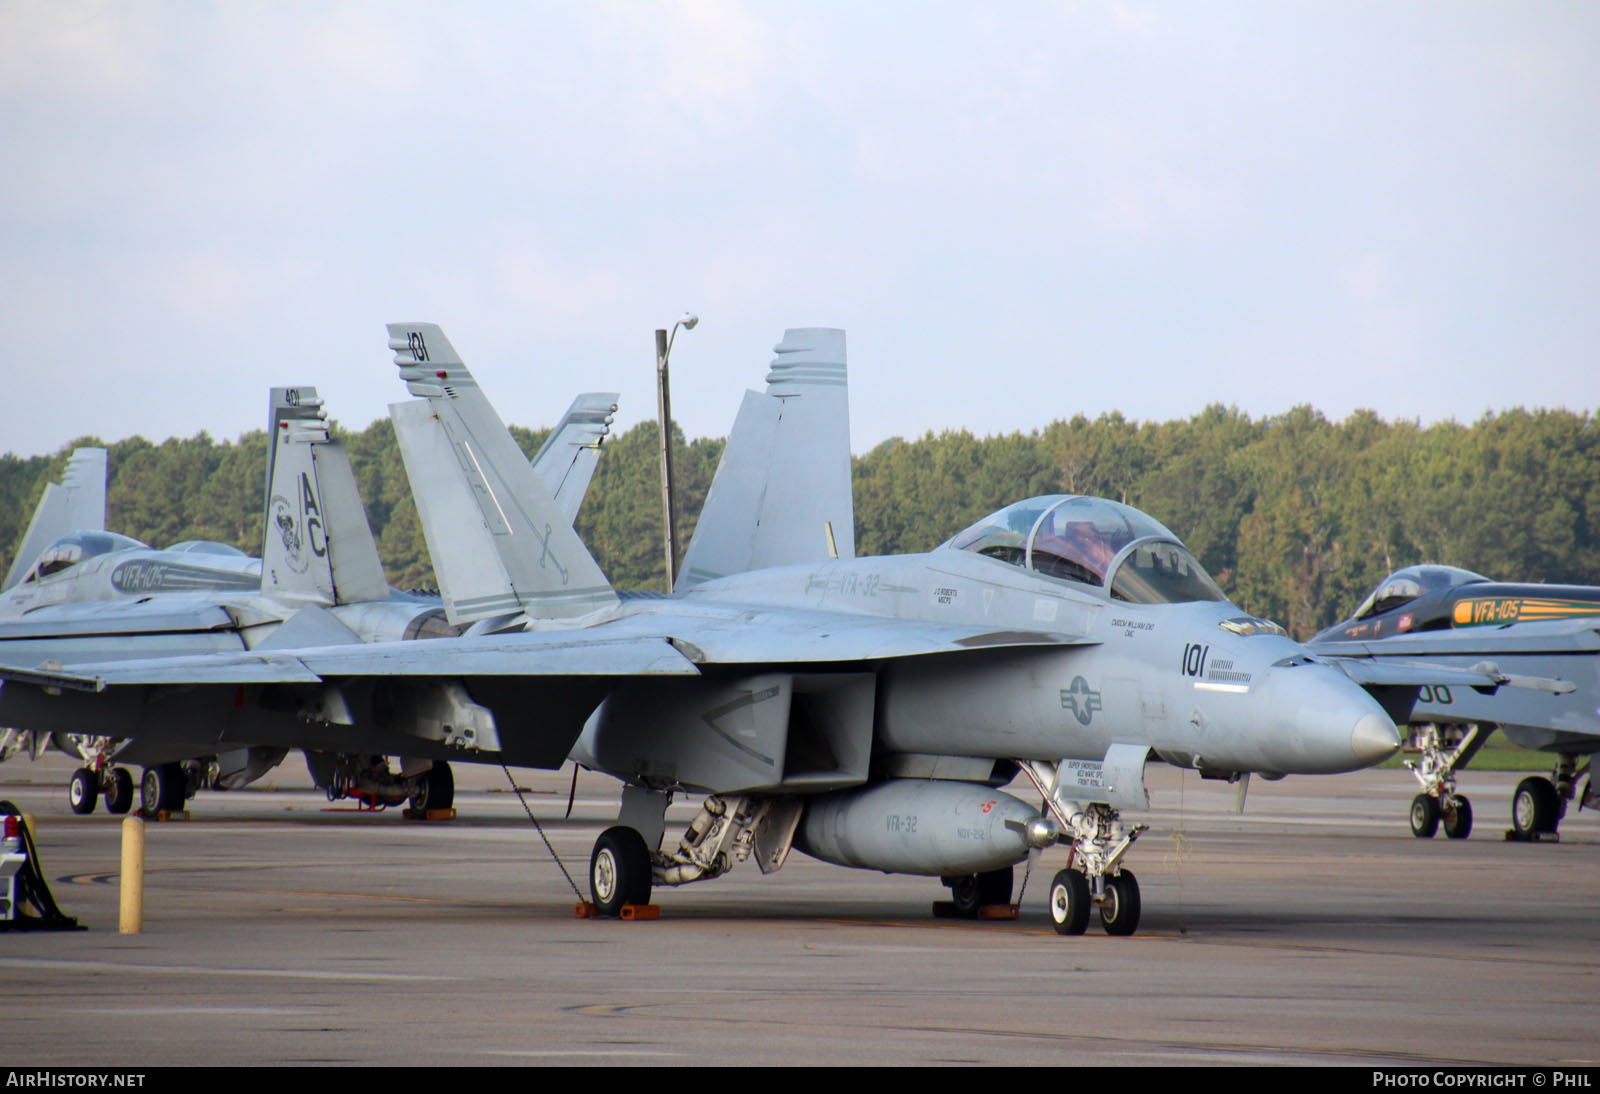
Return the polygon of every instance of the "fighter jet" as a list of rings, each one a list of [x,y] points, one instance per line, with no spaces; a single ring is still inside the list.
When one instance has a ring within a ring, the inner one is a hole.
[[[23,545],[51,541],[28,566],[14,564],[15,586],[0,596],[0,658],[12,663],[58,665],[313,643],[402,640],[455,633],[435,597],[401,592],[387,587],[345,453],[328,435],[322,403],[313,387],[272,389],[264,562],[223,543],[189,540],[161,551],[104,529],[105,450],[78,450],[61,485],[48,487]],[[142,762],[141,803],[146,813],[177,809],[201,784],[226,789],[247,785],[282,762],[286,749],[248,745],[217,750],[213,741],[186,755],[180,742],[194,742],[193,734],[146,734],[137,742],[101,733],[45,733],[12,728],[0,731],[0,757],[26,747],[36,756],[52,744],[85,761],[69,781],[69,802],[75,812],[90,813],[101,796],[113,814],[132,808],[133,778],[118,762]],[[397,774],[383,757],[324,751],[306,753],[313,777],[334,798],[358,795],[393,805],[409,800],[417,810],[448,808],[454,785],[447,764],[404,759]],[[577,397],[532,464],[569,521],[583,501],[617,404],[614,393],[588,393]]]
[[[156,709],[221,739],[325,747],[556,768],[571,754],[625,782],[620,822],[600,834],[590,857],[593,906],[611,916],[648,901],[653,887],[711,880],[753,856],[762,872],[779,870],[793,848],[834,864],[942,878],[964,912],[1010,901],[1013,865],[1059,840],[1074,852],[1048,888],[1051,921],[1062,934],[1082,933],[1095,906],[1109,933],[1132,934],[1142,913],[1138,884],[1124,858],[1146,826],[1123,822],[1122,810],[1145,808],[1144,767],[1159,760],[1218,779],[1356,770],[1394,753],[1399,742],[1391,716],[1346,673],[1316,660],[1275,625],[1232,606],[1180,540],[1151,516],[1109,500],[1060,494],[1012,503],[923,555],[854,559],[849,511],[765,543],[749,521],[788,505],[817,516],[812,499],[747,489],[763,475],[724,463],[711,492],[735,499],[697,529],[684,580],[674,595],[618,593],[520,458],[436,326],[393,326],[390,344],[417,401],[392,409],[449,616],[478,630],[458,638],[246,652],[46,670],[0,668],[0,722],[68,731],[90,719],[137,739]],[[845,377],[843,332],[806,329],[787,332],[770,374],[736,450],[785,463],[796,453],[781,424],[842,401]],[[814,451],[821,513],[837,502],[838,460],[848,485],[847,429]],[[674,793],[706,795],[682,838],[664,843],[666,806]],[[1042,810],[1001,789],[1020,773],[1044,802]]]
[[[1413,834],[1428,839],[1442,826],[1449,838],[1466,838],[1474,819],[1469,799],[1456,791],[1456,773],[1465,768],[1497,725],[1515,745],[1556,754],[1552,776],[1524,778],[1513,795],[1511,835],[1524,839],[1554,838],[1570,801],[1592,808],[1600,804],[1591,772],[1600,742],[1600,587],[1503,583],[1451,566],[1422,565],[1403,568],[1386,577],[1350,618],[1316,635],[1309,645],[1319,656],[1390,664],[1458,667],[1486,674],[1510,686],[1491,690],[1440,683],[1423,687],[1406,724],[1421,758],[1407,764],[1422,786],[1409,811]],[[1581,795],[1575,787],[1588,774]]]

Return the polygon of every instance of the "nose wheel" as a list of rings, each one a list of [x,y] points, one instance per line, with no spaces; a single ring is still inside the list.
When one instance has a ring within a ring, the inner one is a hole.
[[[1136,878],[1130,871],[1124,870],[1120,874],[1104,878],[1104,896],[1100,903],[1100,917],[1102,925],[1109,936],[1128,936],[1133,934],[1137,928],[1142,912],[1140,892]]]
[[[1081,872],[1073,869],[1065,869],[1058,872],[1053,879],[1049,891],[1049,909],[1053,927],[1059,935],[1081,935],[1087,930],[1092,903],[1087,880]]]

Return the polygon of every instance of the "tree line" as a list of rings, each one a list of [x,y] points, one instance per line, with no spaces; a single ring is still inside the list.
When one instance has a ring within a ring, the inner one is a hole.
[[[1346,616],[1387,572],[1416,562],[1447,562],[1505,580],[1600,584],[1600,432],[1589,412],[1517,409],[1486,415],[1474,424],[1387,422],[1366,410],[1334,423],[1309,406],[1256,420],[1234,408],[1213,405],[1185,420],[1137,423],[1116,413],[1058,421],[1033,432],[978,438],[964,431],[891,439],[853,460],[858,554],[928,551],[983,515],[1021,498],[1044,493],[1083,493],[1124,501],[1153,515],[1184,540],[1235,602],[1252,613],[1279,620],[1300,638]],[[156,444],[139,437],[108,444],[108,527],[157,546],[194,538],[219,540],[258,555],[261,545],[266,437],[260,430],[228,443],[203,434]],[[656,426],[643,423],[609,440],[576,528],[617,587],[661,589],[664,581]],[[362,431],[336,430],[347,448],[390,581],[401,588],[431,587],[432,569],[390,422],[380,419]],[[57,480],[73,447],[102,443],[86,437],[47,457],[0,456],[0,542],[8,564],[46,483]],[[680,544],[687,544],[723,448],[723,439],[687,440],[674,428],[674,458],[680,510]],[[548,431],[511,427],[524,451],[535,453]]]

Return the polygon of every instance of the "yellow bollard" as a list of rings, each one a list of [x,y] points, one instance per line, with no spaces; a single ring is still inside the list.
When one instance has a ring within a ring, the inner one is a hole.
[[[119,931],[123,934],[142,934],[144,874],[144,821],[135,815],[124,819],[122,827],[122,842]]]

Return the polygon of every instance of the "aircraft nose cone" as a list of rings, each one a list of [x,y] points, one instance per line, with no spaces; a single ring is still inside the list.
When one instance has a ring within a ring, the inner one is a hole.
[[[1382,708],[1371,696],[1337,669],[1314,663],[1273,669],[1264,680],[1260,696],[1265,741],[1263,767],[1284,773],[1325,774],[1363,769],[1393,754],[1399,747],[1398,733]]]
[[[1351,749],[1362,766],[1370,766],[1391,757],[1400,748],[1401,743],[1397,729],[1393,722],[1383,714],[1369,713],[1359,719],[1351,735]]]

